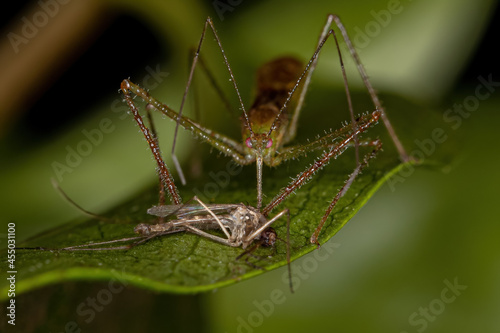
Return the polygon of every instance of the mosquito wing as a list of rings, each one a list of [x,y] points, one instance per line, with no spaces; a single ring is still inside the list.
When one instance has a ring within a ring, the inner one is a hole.
[[[185,205],[168,205],[154,206],[148,209],[147,212],[148,214],[160,217],[167,217],[175,215],[178,219],[194,216],[205,215],[209,214],[205,207],[198,204],[187,204]],[[231,211],[239,207],[242,204],[210,204],[206,206],[215,214],[229,213]]]

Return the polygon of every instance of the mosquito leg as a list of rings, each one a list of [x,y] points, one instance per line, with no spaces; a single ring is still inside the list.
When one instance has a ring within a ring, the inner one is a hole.
[[[265,268],[254,263],[249,260],[250,259],[250,255],[248,255],[245,259],[245,264],[246,264],[255,269],[257,269],[264,270],[265,272]],[[263,258],[256,258],[258,260]]]
[[[203,231],[195,227],[188,225],[185,227],[187,232],[191,232],[199,236],[209,239],[227,246],[233,247],[237,247],[240,245],[232,241]]]
[[[25,247],[15,248],[18,250],[30,250],[49,251],[53,252],[60,251],[77,252],[75,251],[96,251],[117,250],[126,250],[132,248],[131,244],[127,245],[113,247],[93,248],[90,247],[80,248],[69,247],[65,248],[55,248],[33,247]],[[88,244],[90,245],[86,245],[84,246],[89,246],[94,244]]]
[[[290,290],[292,293],[294,292],[292,278],[291,266],[291,262],[290,233],[290,213],[288,209],[287,210],[287,233],[286,238],[287,236],[286,243],[286,255],[288,271],[289,279],[289,286]]]
[[[28,247],[16,248],[19,249],[37,250],[50,251],[94,251],[117,250],[127,250],[144,243],[154,238],[162,236],[179,232],[186,231],[184,228],[178,228],[174,230],[170,230],[162,232],[158,232],[145,236],[144,235],[140,236],[131,237],[114,240],[100,242],[96,242],[89,244],[85,244],[72,246],[61,248]],[[127,242],[130,241],[136,241],[134,243],[119,246],[111,247],[100,247],[96,248],[93,246],[105,245],[117,243]]]
[[[93,246],[105,245],[109,244],[125,242],[137,240],[140,240],[140,242],[144,242],[145,237],[141,236],[134,237],[124,238],[121,239],[108,241],[98,242],[87,244],[78,245],[61,248],[55,248],[33,247],[22,247],[17,249],[39,250],[46,251],[86,251],[107,250],[111,250],[128,249],[133,245],[131,244],[116,247],[94,248]]]
[[[254,239],[257,235],[261,235],[264,230],[269,227],[277,220],[286,214],[287,216],[287,224],[286,247],[286,258],[287,262],[290,287],[291,292],[293,293],[293,289],[291,269],[290,243],[290,213],[289,209],[285,209],[279,213],[258,229],[248,236],[245,242],[248,242]],[[250,253],[254,251],[253,246],[251,249],[246,251],[236,258],[238,259],[246,253]],[[262,243],[258,243],[259,247]]]
[[[251,248],[247,249],[235,258],[237,259],[235,260],[239,260],[244,257],[245,257],[245,263],[255,269],[258,269],[265,270],[265,268],[258,265],[250,261],[250,257],[260,261],[266,260],[270,260],[268,258],[260,256],[255,255],[253,252],[257,250],[261,245],[261,243],[257,241]]]
[[[328,17],[329,20],[333,19],[338,27],[349,50],[351,55],[355,62],[359,72],[366,87],[377,110],[381,111],[381,117],[391,137],[394,144],[399,152],[400,158],[403,162],[407,162],[409,159],[409,157],[405,150],[403,145],[399,139],[386,114],[385,110],[380,101],[370,81],[362,63],[359,56],[350,39],[345,28],[340,19],[337,15],[330,14]]]
[[[96,214],[88,211],[79,205],[64,192],[55,179],[51,178],[51,181],[53,186],[67,201],[81,212],[86,215],[93,218],[104,221],[108,221],[109,222],[114,220],[103,216],[101,216]]]
[[[195,196],[194,197],[193,199],[195,200],[207,210],[217,222],[219,225],[221,229],[225,234],[228,239],[229,240],[231,236],[224,226],[219,218],[215,215],[213,211],[208,208],[200,199]]]
[[[245,243],[249,244],[251,242],[258,236],[267,228],[269,227],[276,221],[281,217],[287,213],[288,217],[290,216],[289,211],[288,209],[285,209],[279,213],[271,219],[269,220],[245,238]]]
[[[242,252],[242,253],[237,256],[235,260],[239,260],[245,256],[250,255],[250,253],[251,253],[259,248],[261,244],[260,242],[256,243],[251,247],[246,249]]]
[[[375,140],[369,144],[374,146],[374,149],[370,153],[366,154],[361,164],[356,167],[353,173],[349,177],[345,183],[336,195],[326,210],[324,215],[315,231],[311,237],[310,242],[319,246],[318,238],[321,231],[328,217],[332,211],[339,199],[343,197],[354,181],[355,179],[368,164],[369,160],[375,157],[380,150],[382,146],[381,140]]]
[[[146,237],[140,236],[125,238],[121,239],[94,243],[65,247],[56,250],[71,251],[90,251],[111,250],[124,250],[129,249],[146,241],[152,238],[151,236]],[[132,241],[137,240],[139,241],[129,244],[120,246],[112,247],[102,247],[96,248],[92,246],[104,245],[122,242]]]
[[[175,153],[174,149],[173,148],[171,154],[172,160],[173,162],[178,174],[180,180],[183,185],[186,185],[186,180],[179,161]],[[174,140],[175,142],[175,139]]]
[[[331,29],[330,31],[333,36],[336,46],[339,58],[340,64],[346,96],[347,98],[348,106],[351,118],[351,122],[353,127],[354,135],[355,152],[356,164],[358,166],[360,165],[359,150],[359,144],[358,137],[356,133],[356,122],[354,114],[352,101],[349,88],[348,86],[348,82],[346,73],[339,44],[335,33]],[[331,25],[331,21],[329,18],[327,24]]]

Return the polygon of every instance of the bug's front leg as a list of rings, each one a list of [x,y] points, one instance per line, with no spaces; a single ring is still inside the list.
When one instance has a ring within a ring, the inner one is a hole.
[[[266,215],[270,212],[283,201],[292,193],[308,182],[313,176],[317,172],[327,165],[332,158],[336,158],[342,154],[352,143],[355,139],[355,135],[359,135],[365,131],[371,126],[376,123],[380,115],[379,111],[375,111],[362,123],[357,123],[356,130],[349,133],[338,142],[333,145],[321,142],[321,138],[318,142],[319,148],[323,144],[327,144],[328,150],[323,155],[316,159],[312,165],[302,172],[285,187],[280,190],[280,191],[262,211],[262,214]],[[297,154],[299,154],[301,150],[297,149]],[[363,145],[368,143],[360,142]]]
[[[246,165],[251,163],[255,160],[249,158],[243,153],[244,149],[240,143],[226,136],[206,128],[187,117],[183,116],[179,117],[178,113],[166,105],[160,102],[153,97],[144,89],[127,79],[122,82],[122,87],[126,87],[128,91],[139,97],[150,107],[152,107],[172,119],[178,121],[179,125],[192,133],[192,135],[204,141],[224,154],[231,157],[235,162],[241,165]]]
[[[331,149],[340,144],[346,140],[350,140],[350,137],[354,138],[355,132],[358,136],[367,129],[367,128],[376,124],[380,116],[379,111],[375,111],[370,114],[361,116],[356,123],[356,127],[350,123],[339,129],[325,135],[308,143],[289,147],[283,149],[272,159],[272,166],[277,166],[285,161],[296,159],[302,156],[305,156],[309,153],[318,150],[324,150]],[[360,141],[359,144],[363,144]]]

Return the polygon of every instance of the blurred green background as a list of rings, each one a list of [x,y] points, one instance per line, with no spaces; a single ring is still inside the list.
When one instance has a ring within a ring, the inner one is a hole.
[[[177,110],[187,75],[188,49],[196,45],[206,15],[212,15],[246,102],[250,99],[254,68],[273,57],[287,52],[309,58],[327,13],[338,13],[352,36],[375,87],[383,94],[398,95],[420,105],[441,110],[444,114],[458,105],[473,110],[460,116],[461,123],[447,129],[462,138],[462,145],[448,174],[420,168],[393,186],[384,186],[339,234],[321,249],[294,262],[294,270],[304,272],[292,296],[282,278],[286,270],[280,269],[212,293],[193,296],[158,295],[131,287],[115,295],[112,301],[88,323],[73,310],[90,295],[96,295],[106,284],[74,283],[44,288],[19,297],[18,320],[31,323],[27,331],[64,331],[66,323],[77,320],[81,331],[190,330],[213,332],[264,332],[336,329],[345,332],[500,332],[500,321],[497,315],[500,304],[498,242],[500,231],[493,211],[499,182],[494,135],[500,119],[498,85],[479,89],[480,77],[500,82],[493,47],[495,1],[275,1],[235,1],[223,8],[220,1],[147,1],[138,3],[130,1],[74,2],[59,6],[59,12],[26,43],[15,49],[9,39],[4,38],[0,51],[1,130],[0,189],[0,241],[4,248],[7,222],[16,222],[18,241],[78,217],[79,213],[65,203],[50,185],[49,177],[55,177],[54,162],[65,162],[68,147],[75,149],[84,137],[82,130],[92,131],[104,118],[110,119],[114,128],[69,172],[61,175],[60,184],[76,202],[93,211],[102,211],[155,182],[152,160],[132,120],[125,116],[118,89],[121,79],[128,77],[149,87],[153,94]],[[202,119],[207,125],[238,137],[239,129],[224,122],[224,110],[211,110],[211,102],[204,98]],[[5,19],[4,36],[20,28],[23,16],[30,17],[42,8],[36,2]],[[210,35],[203,48],[222,81],[227,77]],[[177,150],[186,165],[194,165],[191,149],[199,149],[188,140]],[[341,90],[341,82],[323,70],[316,74],[314,84],[336,84]],[[463,286],[452,294],[449,284]],[[208,154],[208,149],[201,147],[196,154]],[[352,78],[352,90],[360,87]],[[489,95],[477,100],[478,93]],[[167,147],[169,135],[163,135]]]

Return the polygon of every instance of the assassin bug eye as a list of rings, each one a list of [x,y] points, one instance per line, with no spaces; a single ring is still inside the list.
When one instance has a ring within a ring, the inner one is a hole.
[[[250,137],[248,137],[245,141],[246,146],[249,148],[254,148],[253,142],[252,141]],[[273,143],[272,139],[268,139],[268,140],[265,145],[266,150],[267,149],[271,147],[272,147]]]
[[[246,146],[249,148],[253,148],[253,145],[250,137],[248,137],[245,141]]]
[[[270,148],[271,147],[273,143],[272,139],[269,139],[266,145],[266,148]]]

